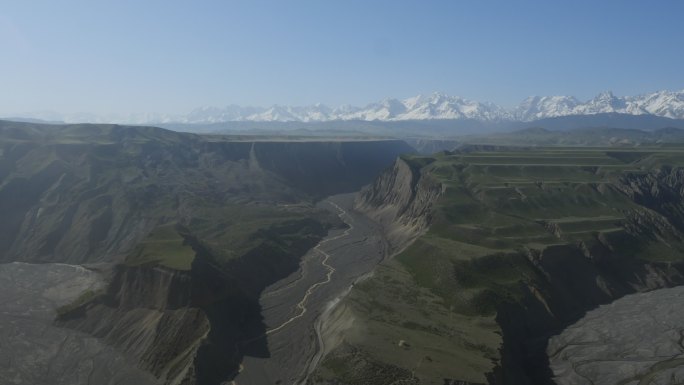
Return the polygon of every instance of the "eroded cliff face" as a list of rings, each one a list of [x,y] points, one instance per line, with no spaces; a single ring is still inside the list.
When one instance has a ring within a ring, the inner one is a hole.
[[[216,263],[210,251],[195,239],[188,239],[197,253],[190,271],[179,271],[151,264],[135,266],[119,264],[108,268],[109,280],[107,289],[80,303],[73,304],[61,312],[56,322],[60,326],[75,329],[97,337],[124,352],[138,362],[140,368],[151,373],[163,384],[191,384],[212,385],[219,384],[234,377],[244,354],[268,358],[268,348],[264,343],[250,342],[248,352],[243,349],[242,343],[265,334],[258,297],[265,287],[297,270],[300,256],[317,243],[327,230],[319,225],[316,236],[298,238],[283,248],[279,241],[265,241],[244,255],[221,266]]]
[[[394,165],[383,172],[375,181],[360,192],[355,202],[355,209],[364,213],[382,225],[392,248],[392,253],[399,251],[408,245],[428,228],[432,214],[432,205],[444,191],[444,187],[437,181],[429,176],[421,174],[419,166],[410,164],[407,160],[399,158],[395,161]]]
[[[420,172],[421,164],[411,162],[410,158],[398,157],[392,166],[383,171],[373,182],[358,193],[354,202],[354,209],[362,213],[381,225],[388,244],[387,257],[400,252],[428,229],[432,218],[433,206],[444,191],[444,186],[433,178]],[[317,369],[311,371],[306,384],[337,384],[392,383],[401,379],[413,384],[410,371],[405,368],[377,361],[368,356],[355,346],[351,337],[363,334],[367,326],[365,315],[360,316],[358,307],[351,298],[360,284],[373,277],[374,271],[358,281],[341,297],[330,305],[317,322],[317,328],[319,336],[319,351],[316,357]],[[337,364],[343,362],[344,370]],[[336,372],[340,368],[344,373]],[[387,383],[388,377],[393,379]]]
[[[165,384],[187,384],[194,383],[194,360],[201,343],[205,340],[210,329],[210,323],[205,312],[192,297],[196,290],[191,273],[170,270],[165,268],[148,266],[130,267],[120,265],[114,267],[106,290],[95,298],[61,314],[56,323],[60,326],[75,329],[103,339],[106,343],[116,347],[137,362],[140,368],[151,373]]]
[[[619,189],[636,203],[652,210],[666,218],[673,228],[671,231],[678,232],[677,236],[681,238],[680,231],[684,231],[684,203],[682,197],[684,197],[684,169],[677,167],[669,167],[669,166],[641,174],[629,174],[624,176],[616,186]]]

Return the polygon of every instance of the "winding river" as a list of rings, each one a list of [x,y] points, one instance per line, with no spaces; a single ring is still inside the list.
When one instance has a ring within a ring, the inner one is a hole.
[[[353,209],[354,194],[344,194],[331,197],[323,201],[318,205],[335,213],[348,225],[347,229],[333,231],[307,254],[302,260],[299,271],[267,288],[262,294],[260,301],[267,330],[261,338],[267,338],[269,357],[257,357],[247,356],[242,363],[240,372],[233,382],[237,385],[292,384],[301,382],[319,358],[317,354],[321,344],[316,325],[322,314],[345,293],[355,281],[369,272],[383,259],[387,251],[387,243],[379,225]],[[253,340],[245,343],[257,342]]]

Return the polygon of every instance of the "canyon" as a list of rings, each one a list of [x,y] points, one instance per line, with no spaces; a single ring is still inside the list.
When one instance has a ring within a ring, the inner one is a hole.
[[[603,355],[571,347],[611,319],[602,306],[636,297],[643,308],[652,303],[667,314],[667,288],[684,284],[684,171],[678,142],[663,142],[666,134],[627,131],[594,132],[594,146],[562,144],[587,140],[589,133],[580,130],[552,137],[562,142],[530,146],[508,145],[512,136],[493,136],[483,143],[442,142],[454,149],[421,156],[402,139],[280,138],[185,134],[152,127],[104,125],[46,125],[0,121],[0,251],[0,280],[7,288],[0,323],[4,332],[0,377],[6,383],[275,384],[524,384],[579,383],[576,360],[607,361],[625,349],[617,346]],[[655,352],[645,344],[635,370],[643,381],[678,375],[674,350],[656,370],[645,371]],[[607,375],[586,365],[592,376]],[[666,300],[648,302],[661,292]],[[613,137],[619,134],[639,144]]]

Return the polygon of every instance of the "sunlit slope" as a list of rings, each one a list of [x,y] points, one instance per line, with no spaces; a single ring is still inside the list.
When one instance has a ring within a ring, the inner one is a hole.
[[[684,262],[682,189],[684,185],[684,149],[674,146],[642,148],[596,148],[558,147],[489,151],[476,147],[460,153],[442,153],[428,157],[403,157],[403,161],[423,177],[444,186],[442,195],[433,203],[429,229],[404,251],[379,267],[371,278],[355,286],[339,313],[341,318],[353,319],[353,326],[342,333],[344,342],[325,360],[319,372],[320,379],[339,377],[349,384],[362,384],[374,367],[381,368],[385,376],[372,383],[390,383],[401,380],[410,383],[443,384],[445,379],[482,383],[527,383],[543,369],[544,357],[532,359],[539,368],[525,368],[535,349],[520,348],[520,341],[539,337],[594,306],[633,291],[675,284],[681,274],[667,270]]]
[[[658,214],[634,201],[627,190],[631,187],[627,178],[684,163],[680,149],[644,149],[625,151],[602,149],[549,148],[526,152],[471,153],[439,156],[424,170],[448,187],[436,206],[432,224],[428,232],[397,258],[410,270],[418,283],[431,288],[456,308],[462,308],[464,312],[493,312],[497,302],[490,299],[514,299],[518,280],[527,277],[524,267],[516,267],[516,259],[507,255],[547,249],[559,245],[575,244],[588,251],[606,246],[626,260],[639,259],[658,261],[680,260],[684,255],[684,249],[678,229],[671,227],[639,229],[648,232],[636,231],[637,217]],[[435,269],[444,260],[449,260],[452,269]]]

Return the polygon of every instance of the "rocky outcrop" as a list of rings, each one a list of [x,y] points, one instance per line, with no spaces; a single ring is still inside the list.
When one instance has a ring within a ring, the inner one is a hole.
[[[646,173],[639,174],[635,173],[628,174],[622,177],[616,187],[635,202],[640,205],[655,211],[664,217],[676,228],[680,231],[684,229],[684,169],[677,167],[662,167],[662,168]]]
[[[409,160],[399,157],[392,167],[386,170],[377,178],[375,182],[361,191],[355,202],[355,209],[359,210],[378,222],[385,228],[386,234],[394,252],[404,248],[427,229],[432,215],[432,206],[437,199],[444,191],[444,187],[428,175],[421,174],[419,164],[414,164]]]

